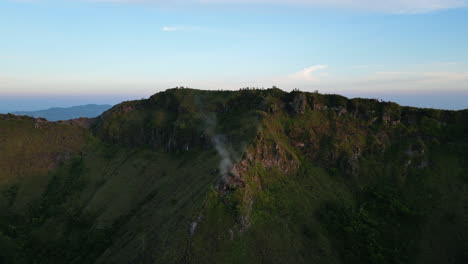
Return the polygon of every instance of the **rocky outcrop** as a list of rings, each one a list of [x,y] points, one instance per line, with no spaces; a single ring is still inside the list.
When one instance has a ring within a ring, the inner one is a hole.
[[[304,114],[305,111],[307,106],[307,97],[305,93],[301,92],[294,92],[293,95],[292,102],[291,100],[290,105],[294,113],[299,114]]]
[[[48,122],[46,119],[42,118],[38,118],[34,120],[36,121],[35,122],[34,127],[37,128],[43,128]]]

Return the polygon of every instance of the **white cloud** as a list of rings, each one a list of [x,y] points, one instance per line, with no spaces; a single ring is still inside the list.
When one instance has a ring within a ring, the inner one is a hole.
[[[268,4],[295,5],[314,7],[337,8],[342,8],[393,13],[417,13],[428,12],[445,9],[465,7],[468,5],[468,0],[175,0],[170,3],[177,5],[184,4],[201,4],[205,5],[212,4]],[[130,3],[151,3],[168,5],[167,1],[157,0],[90,0],[96,2],[107,2]]]
[[[180,30],[176,27],[174,27],[165,26],[160,30],[164,31],[169,32]]]
[[[364,68],[365,72],[359,73],[342,72],[339,68],[335,68],[331,71],[322,71],[329,67],[326,65],[315,65],[289,75],[265,77],[255,83],[259,86],[268,86],[268,84],[273,84],[287,90],[298,88],[307,91],[319,90],[320,92],[327,93],[348,94],[356,92],[363,94],[375,94],[384,93],[388,94],[397,93],[401,94],[416,93],[421,94],[421,96],[429,92],[446,92],[451,93],[464,91],[468,93],[468,69],[459,68],[452,71],[444,67],[434,68],[429,71],[423,71],[404,66],[397,70],[389,68],[388,70],[380,70],[384,65],[358,65],[358,68]],[[428,69],[430,64],[419,66],[419,69]]]
[[[316,65],[304,69],[300,71],[290,75],[289,78],[292,80],[297,81],[314,82],[318,81],[318,78],[315,74],[314,76],[314,72],[319,71],[317,70],[328,68],[328,66],[326,65]]]

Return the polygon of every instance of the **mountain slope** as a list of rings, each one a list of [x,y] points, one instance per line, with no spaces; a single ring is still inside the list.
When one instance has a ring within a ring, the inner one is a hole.
[[[104,112],[112,107],[111,105],[103,105],[90,104],[86,105],[76,106],[71,107],[63,108],[56,107],[43,110],[33,111],[17,111],[12,114],[19,115],[23,115],[30,116],[36,118],[44,118],[50,121],[68,120],[82,117],[89,118],[93,118],[98,116]]]
[[[98,119],[53,123],[20,117],[2,116],[0,126],[0,140],[17,144],[0,148],[0,190],[4,196],[0,218],[0,246],[10,249],[0,253],[1,260],[11,263],[171,263],[466,263],[468,243],[468,141],[468,111],[447,111],[401,107],[395,104],[362,99],[347,99],[340,96],[296,92],[286,93],[278,89],[229,91],[203,91],[188,89],[171,89],[144,100],[122,103],[105,112]],[[45,160],[29,166],[36,169],[17,169],[30,162],[36,155],[23,153],[41,153]],[[49,160],[59,160],[52,167]]]

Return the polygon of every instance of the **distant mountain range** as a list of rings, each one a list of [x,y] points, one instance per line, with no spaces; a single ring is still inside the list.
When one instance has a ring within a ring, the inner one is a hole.
[[[77,118],[84,117],[91,118],[96,117],[112,107],[111,105],[103,105],[90,104],[86,105],[76,106],[65,108],[56,107],[43,110],[33,111],[21,111],[13,112],[13,114],[18,115],[25,115],[37,118],[41,117],[51,121],[67,120]]]

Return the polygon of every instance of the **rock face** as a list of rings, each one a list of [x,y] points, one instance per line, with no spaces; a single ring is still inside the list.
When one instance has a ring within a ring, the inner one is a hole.
[[[296,114],[304,114],[305,111],[307,106],[307,97],[305,93],[300,92],[296,92],[293,96],[292,102],[290,103],[293,110]]]
[[[37,128],[42,128],[49,122],[46,119],[42,118],[38,118],[35,120],[35,124],[34,127]]]
[[[0,115],[0,194],[0,244],[9,247],[0,252],[0,260],[9,263],[312,263],[443,263],[448,258],[466,263],[468,204],[467,156],[468,111],[457,112],[403,107],[390,103],[295,91],[287,93],[278,89],[229,91],[201,91],[190,89],[172,89],[145,100],[122,102],[95,119],[78,119],[56,122],[11,115]],[[440,241],[436,248],[426,241]]]

